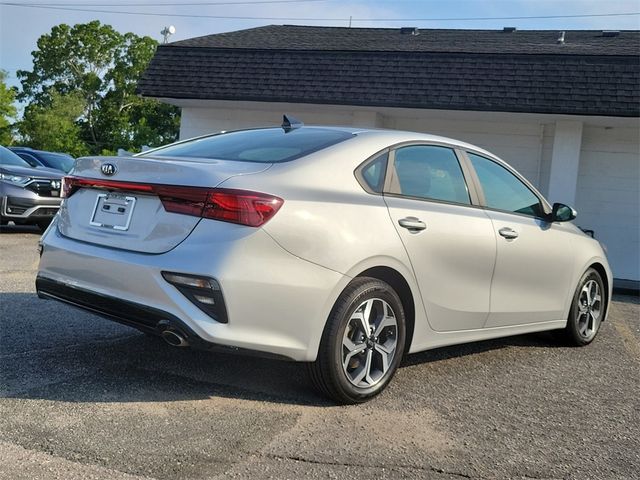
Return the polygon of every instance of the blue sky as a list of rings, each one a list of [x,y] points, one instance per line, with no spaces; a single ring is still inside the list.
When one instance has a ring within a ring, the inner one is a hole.
[[[76,24],[96,19],[113,26],[121,32],[130,31],[140,35],[148,35],[161,40],[160,30],[166,25],[172,24],[177,28],[173,40],[270,24],[298,24],[348,26],[348,17],[372,19],[389,18],[411,19],[563,15],[640,12],[640,0],[390,0],[304,0],[299,3],[283,3],[240,5],[190,6],[185,3],[202,3],[208,0],[107,0],[0,0],[0,2],[25,3],[37,3],[41,5],[66,4],[84,4],[73,8],[87,8],[136,12],[152,12],[163,16],[144,16],[42,9],[0,5],[0,68],[9,72],[9,84],[17,85],[16,69],[31,69],[31,51],[35,49],[37,38],[58,23]],[[513,20],[453,21],[353,21],[353,27],[370,26],[388,27],[415,26],[423,28],[457,28],[500,29],[504,26],[515,26],[521,29],[640,29],[640,16]],[[176,14],[267,17],[298,17],[308,20],[251,20],[196,18],[180,18]],[[162,3],[181,3],[181,6],[158,6]],[[118,4],[118,7],[105,7],[98,4]],[[341,20],[326,21],[318,18],[333,18]],[[149,4],[150,6],[128,6],[132,4]]]

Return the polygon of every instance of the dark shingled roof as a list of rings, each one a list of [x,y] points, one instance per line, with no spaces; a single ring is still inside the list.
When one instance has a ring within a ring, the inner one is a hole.
[[[565,44],[557,44],[558,31],[419,30],[419,35],[401,34],[399,29],[352,28],[290,26],[269,26],[190,39],[160,46],[139,84],[138,90],[142,95],[161,98],[237,100],[445,109],[618,116],[640,116],[640,31],[624,31],[615,36],[603,36],[601,31],[565,31]]]
[[[604,37],[601,31],[565,31],[565,44],[557,43],[560,32],[556,30],[530,30],[507,32],[499,30],[425,29],[417,29],[417,35],[401,34],[399,28],[356,28],[277,25],[256,28],[193,38],[172,43],[171,46],[246,49],[308,50],[339,51],[374,51],[466,53],[533,54],[622,55],[638,55],[640,51],[640,31],[620,31],[618,36]]]

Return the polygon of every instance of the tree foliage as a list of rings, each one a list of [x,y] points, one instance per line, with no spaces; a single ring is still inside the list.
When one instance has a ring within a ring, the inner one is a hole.
[[[7,72],[0,70],[0,144],[5,145],[11,144],[12,140],[12,134],[11,130],[12,126],[12,122],[15,118],[17,113],[14,103],[16,95],[15,89],[7,86],[6,82]]]
[[[99,153],[105,150],[114,151],[119,148],[138,149],[143,145],[158,145],[176,140],[179,124],[179,113],[178,108],[140,97],[135,92],[137,83],[155,52],[157,42],[149,37],[141,37],[131,33],[121,34],[108,25],[103,25],[97,21],[71,26],[63,24],[53,27],[50,33],[41,36],[37,43],[37,50],[33,52],[33,71],[17,71],[23,87],[18,99],[30,102],[25,112],[24,121],[32,126],[20,128],[30,144],[47,145],[43,138],[32,136],[43,133],[40,129],[34,130],[31,115],[42,115],[55,107],[69,113],[75,110],[79,100],[82,105],[82,110],[76,121],[77,129],[63,129],[67,134],[76,136],[67,140],[68,144],[84,143],[89,153]]]
[[[29,105],[25,110],[23,121],[19,125],[20,134],[24,137],[30,139],[30,146],[38,149],[65,152],[77,157],[90,153],[87,146],[81,139],[80,132],[80,126],[77,120],[83,113],[85,106],[84,100],[80,94],[76,92],[65,94],[51,91],[48,105],[44,106],[36,103]]]

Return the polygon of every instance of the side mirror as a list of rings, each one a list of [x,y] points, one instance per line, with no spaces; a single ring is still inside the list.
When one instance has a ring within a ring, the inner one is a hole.
[[[552,212],[550,218],[551,222],[567,222],[573,220],[577,217],[577,212],[571,207],[561,203],[554,203],[552,208]]]

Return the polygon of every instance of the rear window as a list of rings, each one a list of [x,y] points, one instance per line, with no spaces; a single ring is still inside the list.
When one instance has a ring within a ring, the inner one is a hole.
[[[353,137],[352,133],[333,129],[303,127],[286,132],[280,128],[247,130],[214,135],[164,147],[157,150],[140,155],[158,157],[166,156],[175,157],[190,157],[204,159],[228,160],[269,163],[290,161],[331,146]]]
[[[39,154],[47,163],[51,167],[65,172],[69,172],[73,167],[75,162],[74,158],[68,155],[56,153],[44,152],[40,152]]]

